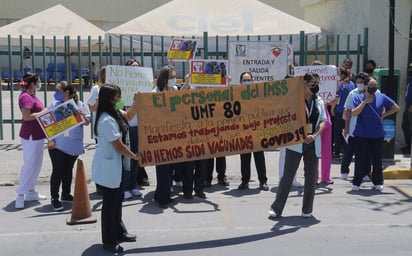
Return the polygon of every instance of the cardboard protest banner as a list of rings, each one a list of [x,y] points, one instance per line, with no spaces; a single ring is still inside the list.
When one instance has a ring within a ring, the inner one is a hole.
[[[143,166],[189,161],[272,149],[302,142],[306,136],[306,119],[303,83],[303,77],[286,79],[243,86],[231,86],[223,88],[199,88],[192,90],[138,94],[137,99],[139,122],[138,134],[139,138],[139,152],[142,157],[140,163]]]
[[[84,123],[85,121],[82,115],[79,114],[77,106],[73,99],[71,99],[47,111],[37,115],[36,118],[42,129],[46,135],[48,139],[52,139],[57,136],[64,132],[74,128]]]
[[[338,80],[339,76],[337,75],[337,71],[336,66],[332,65],[313,65],[309,66],[295,66],[294,71],[295,76],[299,75],[303,75],[309,72],[318,74],[320,78],[319,90],[318,95],[322,98],[325,103],[331,101],[335,99]]]
[[[230,64],[229,74],[232,78],[231,85],[238,84],[240,83],[239,79],[242,72],[247,71],[251,72],[255,82],[266,82],[268,81],[284,79],[288,73],[288,53],[290,53],[290,48],[287,43],[281,42],[270,42],[258,41],[254,42],[248,41],[243,42],[241,41],[235,41],[233,42],[229,42],[228,56]]]
[[[144,92],[148,92],[152,91],[153,87],[153,72],[152,68],[144,67],[123,66],[119,65],[106,65],[106,83],[111,84],[117,85],[121,88],[122,98],[125,102],[125,106],[132,106],[133,102],[134,93],[137,91]]]
[[[173,38],[175,39],[172,39],[171,43],[169,47],[167,58],[170,60],[177,61],[187,61],[193,59],[194,56],[198,45],[198,39]]]
[[[201,60],[197,59],[190,61],[190,72],[191,76],[189,82],[192,87],[224,87],[228,86],[227,72],[228,62],[227,60]]]

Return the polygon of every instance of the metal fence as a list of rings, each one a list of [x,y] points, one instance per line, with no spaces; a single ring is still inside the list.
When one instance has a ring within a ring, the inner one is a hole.
[[[4,140],[4,132],[6,128],[11,129],[11,139],[15,140],[15,125],[21,123],[21,117],[15,118],[20,111],[15,107],[18,96],[18,82],[27,71],[39,73],[43,83],[48,86],[43,86],[43,103],[48,106],[47,90],[54,90],[55,81],[66,80],[76,85],[79,93],[80,99],[84,101],[84,92],[87,92],[97,78],[98,68],[105,65],[122,65],[128,58],[137,58],[144,67],[152,67],[156,78],[158,68],[168,63],[167,52],[172,37],[158,36],[122,36],[118,37],[110,36],[105,39],[100,37],[96,40],[92,40],[89,36],[87,45],[82,45],[80,36],[76,39],[65,37],[64,42],[58,42],[54,37],[50,43],[43,37],[40,44],[31,37],[29,45],[24,45],[21,35],[18,45],[12,45],[12,41],[9,35],[8,46],[0,46],[0,66],[1,72],[0,103],[1,107],[0,116],[0,140]],[[228,56],[228,47],[230,41],[281,41],[289,43],[294,49],[293,61],[295,65],[308,65],[314,60],[320,60],[323,64],[339,66],[345,58],[351,58],[354,64],[352,70],[354,72],[359,72],[368,58],[368,30],[366,27],[362,35],[331,35],[327,34],[311,35],[301,32],[297,35],[278,36],[274,35],[263,36],[209,37],[206,31],[196,52],[196,58],[209,59],[220,59]],[[178,77],[183,78],[188,71],[188,64],[183,62],[175,63]]]

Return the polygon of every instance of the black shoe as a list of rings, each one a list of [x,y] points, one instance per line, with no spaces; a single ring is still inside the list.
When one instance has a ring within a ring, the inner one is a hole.
[[[124,248],[117,244],[103,244],[103,249],[110,252],[115,253],[119,253],[123,252]]]
[[[259,187],[261,189],[259,190],[268,191],[269,189],[269,188],[267,184],[265,183],[261,183]]]
[[[340,154],[333,154],[332,158],[335,159],[340,159]]]
[[[401,148],[402,151],[406,150],[410,150],[410,146],[406,146]]]
[[[407,155],[409,155],[411,152],[410,148],[405,148],[407,149],[402,148],[402,154]]]
[[[193,195],[191,194],[185,194],[182,196],[186,199],[193,199]]]
[[[73,196],[70,194],[65,194],[67,195],[62,195],[61,198],[62,201],[72,202],[73,200]]]
[[[211,187],[212,185],[211,181],[209,180],[204,182],[206,188],[207,187]]]
[[[143,181],[138,182],[138,185],[143,186],[150,186],[150,184],[148,180],[146,179],[141,180]]]
[[[229,186],[229,182],[228,182],[226,177],[222,179],[220,179],[218,180],[218,184],[224,186]]]
[[[51,204],[54,211],[63,211],[64,209],[60,201],[56,198],[55,198],[51,200]]]
[[[168,203],[158,203],[158,206],[163,209],[167,209],[168,207]]]
[[[248,183],[243,183],[243,182],[238,186],[238,190],[242,190],[249,189]]]
[[[135,242],[137,238],[136,235],[131,234],[127,233],[125,233],[119,240],[119,242]]]
[[[200,198],[206,198],[206,196],[204,192],[200,191],[196,192],[195,191],[195,196],[199,197]]]

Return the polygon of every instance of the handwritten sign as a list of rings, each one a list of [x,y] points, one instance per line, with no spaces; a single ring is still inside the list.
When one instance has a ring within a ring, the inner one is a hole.
[[[140,162],[142,166],[154,165],[217,157],[271,149],[302,142],[306,134],[306,120],[304,102],[303,77],[281,80],[242,86],[233,86],[222,88],[199,88],[191,90],[139,94],[137,99],[139,122],[139,148],[142,158]]]
[[[228,54],[230,65],[229,73],[232,78],[231,84],[239,84],[240,74],[245,71],[251,72],[255,82],[263,82],[275,80],[284,79],[288,73],[288,56],[290,56],[290,49],[287,43],[281,42],[267,42],[259,41],[257,42],[239,41],[229,42],[229,47]]]
[[[178,61],[187,61],[193,59],[195,53],[197,48],[198,43],[199,39],[191,39],[177,38],[173,38],[171,42],[168,52],[168,56],[167,56],[169,60]]]
[[[317,73],[320,78],[319,90],[318,95],[322,98],[324,102],[329,102],[335,99],[336,94],[336,90],[338,78],[336,66],[332,65],[312,65],[310,66],[298,66],[294,68],[294,75],[303,75],[308,72]]]
[[[142,67],[125,66],[115,65],[108,65],[106,68],[106,83],[111,84],[118,85],[121,89],[122,95],[121,95],[125,103],[125,106],[131,106],[133,102],[133,96],[136,91],[144,92],[148,92],[152,91],[153,87],[153,72],[152,68]]]
[[[80,125],[85,122],[84,118],[79,113],[76,104],[73,99],[71,99],[51,109],[36,116],[37,120],[48,139],[52,139],[64,132]]]
[[[190,85],[194,87],[224,87],[228,86],[227,71],[228,61],[224,60],[200,60],[196,59],[190,61],[190,72],[191,76],[190,81]]]

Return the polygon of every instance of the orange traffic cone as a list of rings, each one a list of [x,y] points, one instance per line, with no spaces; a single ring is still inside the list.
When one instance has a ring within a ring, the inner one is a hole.
[[[71,215],[67,219],[66,223],[69,225],[84,224],[90,223],[94,223],[97,221],[96,217],[92,214],[91,210],[89,197],[85,173],[84,164],[82,160],[78,158],[77,163],[76,179],[75,182],[74,195]]]

